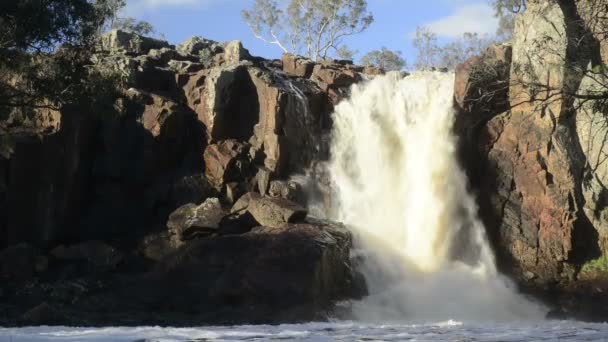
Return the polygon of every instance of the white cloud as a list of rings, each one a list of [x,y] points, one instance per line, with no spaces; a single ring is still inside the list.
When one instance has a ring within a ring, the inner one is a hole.
[[[454,38],[459,37],[466,32],[470,32],[484,34],[494,34],[498,26],[498,20],[494,17],[494,13],[492,9],[488,4],[482,3],[465,5],[457,9],[454,13],[450,15],[425,24],[427,26],[440,37]]]

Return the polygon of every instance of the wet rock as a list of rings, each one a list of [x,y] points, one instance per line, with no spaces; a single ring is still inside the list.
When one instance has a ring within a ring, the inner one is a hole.
[[[337,63],[328,63],[315,65],[312,73],[311,80],[315,81],[323,91],[327,92],[334,105],[336,104],[346,97],[350,86],[360,81],[361,81],[361,75],[356,71],[352,69],[347,69]]]
[[[217,233],[220,227],[220,223],[222,219],[226,214],[217,198],[210,198],[200,205],[190,204],[185,205],[179,208],[170,215],[167,224],[168,231],[172,245],[179,246],[185,241],[200,237],[205,237],[213,235]]]
[[[298,183],[291,181],[287,181],[275,180],[271,182],[270,181],[269,194],[272,197],[277,197],[286,199],[292,201],[296,203],[305,203],[305,195],[301,187]]]

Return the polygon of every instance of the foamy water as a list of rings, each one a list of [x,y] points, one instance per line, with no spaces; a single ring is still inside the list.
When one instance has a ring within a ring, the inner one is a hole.
[[[35,342],[58,341],[126,342],[221,341],[435,341],[496,341],[517,342],[540,341],[608,341],[608,324],[592,324],[573,322],[545,322],[538,324],[466,324],[455,321],[446,322],[423,324],[372,325],[353,322],[313,323],[296,325],[203,327],[197,328],[171,328],[149,327],[125,328],[121,327],[107,328],[88,328],[44,327],[13,329],[0,329],[0,342]]]
[[[345,223],[357,233],[357,248],[363,259],[361,268],[369,286],[370,296],[354,306],[355,317],[365,321],[442,320],[490,321],[539,320],[545,316],[545,309],[518,294],[513,284],[496,271],[495,261],[482,224],[478,218],[475,200],[467,191],[467,179],[456,158],[456,139],[452,133],[453,116],[452,101],[454,75],[449,73],[425,72],[402,78],[397,74],[390,74],[353,87],[350,99],[338,105],[334,114],[334,128],[331,149],[332,159],[328,167],[336,195],[333,219]]]

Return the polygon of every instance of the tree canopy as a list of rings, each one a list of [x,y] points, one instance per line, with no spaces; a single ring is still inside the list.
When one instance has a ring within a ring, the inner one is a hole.
[[[94,2],[87,0],[20,0],[0,2],[0,114],[6,113],[8,109],[18,107],[32,107],[54,105],[77,99],[77,93],[89,89],[92,83],[85,81],[89,73],[85,65],[88,60],[86,56],[92,48],[100,29],[112,14],[106,10],[107,0],[98,0]]]
[[[255,37],[268,43],[276,45],[286,53],[298,54],[303,53],[312,60],[317,60],[327,58],[331,52],[336,52],[342,47],[344,38],[360,33],[367,29],[373,21],[373,17],[367,10],[367,0],[290,0],[286,7],[282,7],[274,0],[255,0],[253,7],[249,10],[242,11],[242,17],[251,29]]]
[[[395,71],[402,70],[406,65],[405,59],[401,57],[401,51],[392,51],[386,48],[387,47],[383,47],[379,50],[374,50],[365,55],[361,60],[361,64],[368,66],[373,66],[378,67],[386,71]]]

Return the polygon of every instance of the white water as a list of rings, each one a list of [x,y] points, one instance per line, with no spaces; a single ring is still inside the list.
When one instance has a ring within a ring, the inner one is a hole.
[[[544,309],[518,295],[509,281],[497,273],[494,258],[486,238],[485,230],[477,216],[474,198],[468,193],[466,176],[459,166],[455,154],[456,140],[451,131],[453,122],[452,100],[454,75],[446,73],[419,73],[402,79],[398,74],[389,74],[353,88],[351,98],[337,106],[334,116],[334,128],[329,169],[337,197],[338,207],[334,219],[346,223],[358,233],[357,243],[363,258],[362,269],[368,284],[370,296],[354,306],[357,319],[377,321],[446,320],[494,321],[540,319],[544,316]]]
[[[426,324],[380,324],[374,325],[357,322],[336,322],[270,326],[266,325],[252,326],[201,327],[183,328],[139,327],[133,328],[119,327],[97,328],[41,327],[6,329],[0,328],[0,342],[40,342],[63,341],[80,342],[84,341],[99,342],[164,342],[207,341],[343,341],[469,341],[516,342],[541,341],[607,341],[608,325],[571,322],[548,321],[541,324],[529,323],[484,325],[476,324],[465,324],[461,322],[447,321],[446,322]]]

